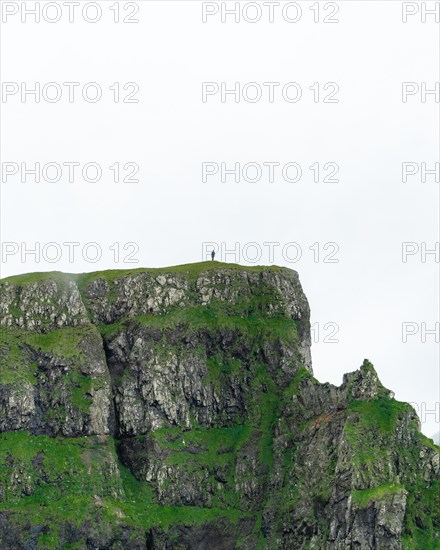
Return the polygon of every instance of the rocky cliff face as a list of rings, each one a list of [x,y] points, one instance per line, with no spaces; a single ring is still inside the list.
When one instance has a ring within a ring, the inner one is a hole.
[[[212,262],[166,269],[105,272],[76,276],[57,273],[25,275],[0,281],[0,549],[91,548],[206,549],[440,549],[439,449],[419,432],[417,415],[409,405],[397,402],[381,384],[372,365],[366,360],[358,371],[345,376],[341,387],[318,383],[311,374],[309,308],[295,271],[278,268],[246,268]]]

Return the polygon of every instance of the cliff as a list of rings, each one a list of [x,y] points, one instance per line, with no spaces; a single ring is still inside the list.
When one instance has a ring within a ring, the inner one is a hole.
[[[31,274],[0,280],[0,549],[92,548],[187,549],[424,549],[440,548],[439,449],[419,432],[417,415],[409,405],[395,401],[366,359],[358,370],[345,376],[341,387],[318,383],[311,373],[309,307],[296,272],[283,268],[250,268],[213,262],[163,269],[112,271],[79,275],[56,273]]]

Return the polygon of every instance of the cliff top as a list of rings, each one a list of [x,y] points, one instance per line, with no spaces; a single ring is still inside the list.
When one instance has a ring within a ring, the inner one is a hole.
[[[145,267],[126,269],[104,270],[92,272],[76,273],[66,273],[57,271],[25,273],[4,278],[0,278],[0,283],[13,283],[19,285],[28,284],[50,278],[62,278],[74,280],[78,282],[85,282],[92,279],[101,278],[109,280],[133,274],[145,273],[149,273],[153,275],[158,275],[166,273],[185,274],[196,277],[205,272],[224,269],[251,272],[276,271],[283,271],[297,273],[297,272],[288,268],[274,265],[268,266],[243,266],[239,264],[218,262],[219,261],[207,261],[201,262],[164,267],[152,268],[145,268]]]

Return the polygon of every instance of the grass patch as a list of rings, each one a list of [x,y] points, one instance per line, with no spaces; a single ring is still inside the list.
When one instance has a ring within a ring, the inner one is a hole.
[[[295,374],[292,380],[284,391],[284,398],[289,398],[293,395],[297,395],[300,393],[300,389],[301,385],[304,380],[310,380],[314,383],[319,384],[319,382],[315,379],[310,371],[304,367],[300,367]]]
[[[51,272],[38,272],[28,273],[17,275],[12,276],[5,278],[0,279],[0,284],[7,283],[14,284],[18,286],[22,286],[38,282],[45,280],[54,280],[58,282],[64,282],[72,280],[72,276],[68,274],[56,271]]]
[[[245,338],[263,338],[272,340],[278,338],[285,342],[295,343],[298,339],[297,330],[297,323],[288,317],[264,317],[257,315],[233,315],[213,306],[188,307],[176,309],[165,315],[146,315],[133,317],[108,325],[99,324],[99,329],[103,337],[108,340],[125,330],[134,322],[140,327],[163,330],[172,329],[182,325],[192,333],[205,330],[212,332],[219,330],[237,332]]]
[[[360,508],[366,508],[374,501],[379,501],[385,498],[389,495],[395,494],[402,491],[405,488],[399,483],[387,483],[389,484],[384,484],[377,487],[361,490],[353,490],[351,494],[352,496],[353,503],[357,504]]]
[[[356,431],[367,430],[369,431],[376,430],[381,434],[389,434],[394,431],[397,420],[402,413],[406,413],[411,408],[410,405],[388,398],[384,398],[371,401],[353,401],[348,408],[348,412],[357,413],[358,424],[355,424]]]
[[[45,333],[31,332],[16,328],[0,330],[0,385],[13,386],[15,391],[19,391],[24,382],[37,386],[40,377],[46,378],[44,365],[55,358],[55,365],[59,362],[66,367],[64,372],[57,368],[59,379],[67,388],[70,401],[75,408],[87,413],[92,402],[91,391],[99,389],[105,386],[108,380],[108,375],[88,376],[82,374],[81,369],[90,359],[90,352],[96,360],[96,349],[102,347],[101,338],[97,329],[93,326],[84,327],[68,327]],[[50,407],[45,413],[46,417],[53,420],[57,418],[62,423],[66,411],[60,406],[54,409]],[[50,388],[50,397],[57,398],[60,394],[60,385],[55,383],[51,388],[46,379],[46,385],[40,389],[44,392],[46,388]]]
[[[36,371],[36,366],[32,361],[29,351],[24,345],[23,336],[22,332],[15,330],[4,329],[0,331],[0,384],[8,385],[13,384],[18,385],[22,382],[26,382],[35,385],[37,380],[33,373]]]

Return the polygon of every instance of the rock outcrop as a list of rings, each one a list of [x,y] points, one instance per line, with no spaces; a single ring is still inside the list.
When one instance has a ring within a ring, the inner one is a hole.
[[[88,548],[207,549],[427,549],[440,548],[439,449],[419,432],[418,417],[409,405],[395,401],[391,392],[382,386],[372,365],[366,359],[360,369],[345,376],[341,387],[316,382],[311,369],[309,307],[296,272],[282,268],[249,268],[212,262],[165,269],[104,272],[80,275],[55,273],[23,275],[0,281],[0,549]]]

